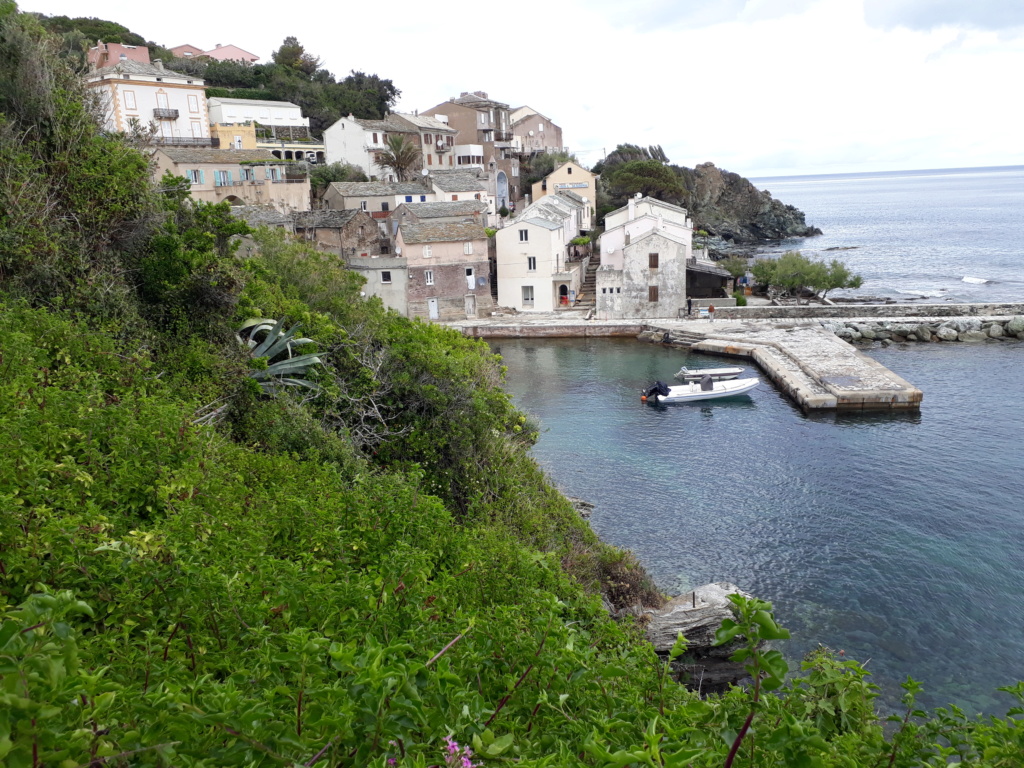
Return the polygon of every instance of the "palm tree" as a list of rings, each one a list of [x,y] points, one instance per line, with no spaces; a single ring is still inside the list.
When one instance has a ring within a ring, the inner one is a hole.
[[[403,135],[389,135],[386,140],[387,148],[377,153],[375,160],[376,164],[382,167],[392,169],[398,181],[406,181],[413,171],[417,170],[421,164],[421,153],[418,143],[409,141]]]

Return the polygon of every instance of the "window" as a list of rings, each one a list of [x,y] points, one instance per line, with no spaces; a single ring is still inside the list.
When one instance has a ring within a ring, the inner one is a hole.
[[[534,305],[534,286],[522,286],[522,292],[523,306],[532,308]]]
[[[658,303],[658,286],[649,286],[649,294],[648,298],[649,302],[654,303]]]
[[[469,255],[473,254],[473,246],[472,242],[464,242],[464,254]]]
[[[195,113],[199,113],[199,103],[197,95],[188,95],[188,99],[189,111]]]
[[[423,248],[422,255],[424,258],[428,258],[432,257],[432,247],[429,245],[424,245]]]
[[[385,284],[389,284],[392,282],[391,275],[391,271],[382,271],[380,274],[381,279],[381,283]]]
[[[202,170],[188,170],[187,173],[189,180],[192,184],[200,184],[204,183],[204,174]]]
[[[191,128],[192,134],[194,138],[202,138],[202,125],[200,121],[191,121]]]
[[[231,175],[230,171],[222,170],[216,170],[214,174],[215,176],[215,186],[219,187],[222,186],[227,186],[231,184]]]
[[[448,159],[449,161],[449,166],[453,166],[454,162],[453,161],[453,157],[451,156],[450,155]]]
[[[427,154],[427,164],[429,165],[433,165],[432,161],[433,155],[431,154]]]
[[[431,144],[431,134],[427,133],[429,134],[424,134],[423,141],[424,144]]]
[[[381,203],[381,212],[385,212],[389,211],[389,203],[385,201]]]
[[[378,142],[378,135],[375,131],[372,136],[373,136],[373,144],[377,144]]]
[[[420,198],[420,202],[426,202],[426,197],[425,195],[421,195]]]
[[[452,201],[458,201],[458,195],[452,195]]]
[[[366,211],[368,210],[368,204],[366,200],[364,200],[360,202],[360,206],[361,210]]]
[[[424,279],[425,285],[431,286],[434,285],[434,275],[433,270],[424,270]]]
[[[528,242],[528,230],[520,229],[519,232],[519,242]]]
[[[134,91],[124,91],[124,98],[125,108],[131,110],[137,109],[136,99]]]
[[[527,265],[528,271],[536,271],[537,267],[537,262],[536,257],[527,257]]]
[[[239,134],[234,137],[233,148],[236,149],[242,149],[242,145],[243,139]]]
[[[572,173],[572,168],[571,166],[567,168],[567,175],[571,175]]]
[[[405,202],[410,204],[413,200],[413,196],[411,195],[406,195],[405,198]]]
[[[658,269],[659,265],[659,253],[649,253],[649,269]]]
[[[240,179],[247,181],[255,181],[255,173],[253,169],[244,167],[240,169]]]
[[[539,123],[538,126],[538,130],[539,132],[543,132],[544,130],[544,125],[543,123]]]

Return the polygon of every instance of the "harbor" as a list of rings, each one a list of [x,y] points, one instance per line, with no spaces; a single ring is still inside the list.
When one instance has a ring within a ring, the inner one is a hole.
[[[883,318],[888,327],[927,329],[928,343],[946,340],[983,341],[987,338],[1014,339],[1003,331],[1024,313],[1024,304],[944,305],[877,305],[723,308],[715,320],[684,318],[678,319],[601,321],[587,318],[587,312],[569,312],[505,315],[449,323],[467,336],[482,338],[636,337],[644,341],[687,348],[694,353],[750,359],[782,391],[804,411],[917,410],[925,393],[842,338],[846,334],[843,321],[870,318],[874,324]],[[913,333],[869,332],[858,340],[890,343],[920,338]],[[983,331],[987,320],[989,329],[999,324],[999,337]],[[959,321],[969,317],[969,326]]]

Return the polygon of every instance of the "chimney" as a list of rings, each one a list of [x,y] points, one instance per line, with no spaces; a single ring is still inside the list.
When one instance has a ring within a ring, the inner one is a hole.
[[[628,201],[628,221],[633,221],[636,215],[636,211],[635,198],[630,197]]]

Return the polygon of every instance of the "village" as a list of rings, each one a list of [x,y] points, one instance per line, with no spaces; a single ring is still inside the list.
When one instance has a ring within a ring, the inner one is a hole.
[[[413,113],[394,112],[380,121],[344,116],[315,138],[300,107],[293,103],[207,96],[204,80],[168,69],[160,60],[151,61],[147,46],[98,42],[89,50],[87,84],[98,93],[108,130],[126,132],[149,129],[156,181],[168,173],[188,179],[192,198],[209,203],[229,202],[233,213],[254,226],[280,227],[337,257],[366,278],[365,292],[406,317],[449,322],[499,315],[580,311],[597,320],[677,318],[686,315],[695,303],[729,305],[732,277],[710,259],[706,248],[694,248],[692,221],[684,208],[640,195],[605,217],[601,234],[595,240],[598,176],[571,159],[557,164],[547,176],[527,188],[520,176],[520,162],[538,154],[567,154],[560,126],[529,105],[513,108],[481,91],[469,92]],[[337,162],[361,170],[370,181],[332,182],[323,191],[312,188],[308,168]],[[184,44],[170,50],[178,57],[254,62],[257,57],[232,44],[206,51]],[[384,160],[396,136],[420,150],[415,162],[397,169]]]

